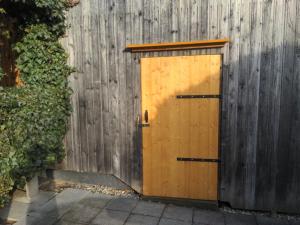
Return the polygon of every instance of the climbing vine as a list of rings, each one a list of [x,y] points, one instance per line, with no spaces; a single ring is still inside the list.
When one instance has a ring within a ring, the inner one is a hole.
[[[1,40],[11,39],[10,32],[14,32],[14,38],[12,48],[15,56],[14,65],[21,80],[19,86],[9,87],[4,86],[0,87],[0,207],[9,199],[9,194],[17,185],[21,185],[37,173],[50,165],[62,160],[64,155],[63,139],[67,129],[67,123],[71,108],[69,102],[71,92],[68,86],[67,79],[72,72],[72,68],[67,65],[67,55],[58,40],[66,31],[65,12],[69,6],[67,0],[0,0],[0,27],[4,28],[8,22],[12,26],[14,31],[2,29]],[[5,69],[0,69],[0,79],[7,75]]]

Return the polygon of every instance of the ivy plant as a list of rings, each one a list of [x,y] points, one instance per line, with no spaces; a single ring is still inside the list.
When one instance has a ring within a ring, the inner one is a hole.
[[[0,20],[0,25],[8,21],[13,24],[16,33],[13,50],[16,56],[15,65],[20,74],[22,85],[13,87],[0,87],[0,207],[9,199],[10,192],[17,186],[32,178],[36,173],[62,160],[64,156],[63,139],[67,130],[67,122],[71,110],[69,99],[71,91],[66,80],[73,70],[67,64],[67,54],[59,42],[59,38],[64,34],[66,28],[65,19],[65,11],[69,8],[65,0],[0,0],[0,12],[4,13],[5,20]],[[0,68],[0,78],[5,72]]]

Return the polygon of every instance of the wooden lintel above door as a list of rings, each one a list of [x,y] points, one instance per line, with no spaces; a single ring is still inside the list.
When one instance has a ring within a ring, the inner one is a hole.
[[[228,41],[229,43],[229,39],[217,39],[213,40],[203,40],[187,42],[174,42],[166,43],[146,44],[133,44],[127,45],[126,50],[133,53],[142,52],[164,51],[168,51],[187,50],[199,49],[216,48],[222,48]]]

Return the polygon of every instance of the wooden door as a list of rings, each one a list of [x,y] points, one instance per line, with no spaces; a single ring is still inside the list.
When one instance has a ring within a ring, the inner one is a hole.
[[[147,196],[155,196],[211,200],[217,200],[218,170],[219,108],[221,55],[200,55],[194,56],[141,58],[142,98],[143,166],[143,194]]]

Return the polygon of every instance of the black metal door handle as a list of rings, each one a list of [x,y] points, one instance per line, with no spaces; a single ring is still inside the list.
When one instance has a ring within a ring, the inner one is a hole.
[[[148,123],[148,112],[149,111],[145,110],[144,117],[146,123]]]

